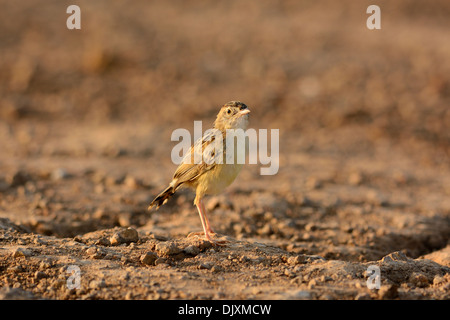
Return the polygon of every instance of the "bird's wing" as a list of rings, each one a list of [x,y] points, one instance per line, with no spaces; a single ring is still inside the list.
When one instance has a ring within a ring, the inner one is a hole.
[[[184,157],[182,162],[175,172],[173,178],[176,182],[175,189],[184,182],[193,181],[206,172],[214,168],[223,158],[223,146],[224,144],[222,132],[217,129],[212,129],[205,132],[204,136],[196,141],[189,151]]]

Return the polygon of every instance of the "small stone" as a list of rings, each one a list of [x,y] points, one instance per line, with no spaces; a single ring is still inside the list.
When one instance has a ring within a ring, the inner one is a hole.
[[[310,255],[306,257],[305,256],[305,261],[309,263],[318,263],[326,261],[326,259],[318,255]]]
[[[46,245],[47,243],[38,237],[34,239],[33,242],[35,245]]]
[[[215,273],[216,273],[220,272],[224,270],[222,267],[223,266],[217,265],[215,265],[211,267],[211,271]]]
[[[41,270],[45,270],[51,267],[51,264],[49,262],[43,261],[39,264],[39,269]]]
[[[133,298],[133,293],[130,291],[128,291],[125,296],[125,300],[132,300]]]
[[[247,256],[243,255],[244,256],[239,257],[239,262],[244,263],[250,261],[250,260]]]
[[[111,245],[119,245],[125,243],[135,242],[139,240],[139,236],[137,231],[133,228],[129,227],[130,228],[124,229],[114,233],[110,240]]]
[[[175,255],[181,252],[182,250],[172,242],[161,242],[163,243],[158,243],[155,248],[160,254],[165,255]]]
[[[433,284],[434,286],[438,286],[444,283],[445,283],[445,281],[444,277],[438,275],[436,276],[435,276],[433,280]]]
[[[206,262],[207,263],[203,263],[198,266],[199,269],[208,269],[208,270],[212,268],[214,266],[210,263]]]
[[[134,242],[132,242],[131,244],[130,242],[129,248],[131,249],[135,249],[137,246],[138,245]]]
[[[10,268],[7,269],[14,273],[18,273],[23,271],[22,267],[19,265],[15,265],[17,266],[14,266]]]
[[[168,266],[167,262],[166,264],[166,259],[161,257],[157,258],[155,261],[155,265],[166,265]]]
[[[302,234],[301,239],[307,241],[309,241],[313,239],[314,237],[309,233],[306,232]]]
[[[213,246],[211,242],[206,240],[201,240],[198,246],[199,250],[202,251],[203,251],[212,247]]]
[[[319,227],[315,224],[313,223],[309,223],[305,225],[305,231],[311,232],[312,231],[316,231],[318,228]]]
[[[301,264],[305,263],[305,256],[303,255],[296,255],[298,256],[290,257],[289,256],[288,261],[287,259],[288,264],[293,265]]]
[[[12,253],[12,257],[16,258],[19,257],[27,257],[31,256],[31,251],[27,249],[19,247],[20,248],[16,248]]]
[[[158,258],[158,256],[153,252],[146,252],[146,253],[140,256],[140,259],[141,263],[148,265],[155,265],[155,263]]]
[[[197,246],[191,245],[189,246],[185,248],[184,247],[184,252],[187,254],[194,256],[198,255],[200,253],[200,249]]]
[[[423,274],[422,273],[414,272],[410,277],[409,282],[413,284],[414,286],[422,288],[427,287],[429,284],[428,278]]]
[[[108,246],[112,245],[111,244],[110,239],[106,238],[107,237],[103,237],[99,239],[94,242],[95,245]]]
[[[397,261],[408,261],[408,257],[402,252],[401,251],[397,251],[392,253],[391,253],[383,257],[381,260],[384,263],[391,263]]]
[[[47,276],[46,275],[44,272],[40,271],[36,271],[34,276],[36,280],[37,279],[38,280]]]
[[[292,270],[286,269],[284,271],[284,275],[290,278],[294,278],[296,275]]]
[[[313,279],[309,281],[308,286],[309,289],[312,289],[317,286],[318,283],[316,279]]]
[[[103,252],[102,252],[99,250],[93,254],[92,254],[88,257],[91,259],[101,259],[103,256]]]
[[[97,252],[97,248],[95,247],[89,247],[86,251],[87,254],[92,255],[96,253]]]

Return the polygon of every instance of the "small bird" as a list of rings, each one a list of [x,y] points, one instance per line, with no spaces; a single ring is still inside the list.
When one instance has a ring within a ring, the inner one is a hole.
[[[192,145],[189,151],[184,157],[182,162],[176,170],[168,187],[163,191],[153,200],[149,206],[149,210],[155,206],[157,210],[161,205],[165,204],[172,195],[181,187],[188,187],[195,190],[196,195],[194,202],[198,210],[206,240],[213,242],[209,234],[214,234],[208,219],[206,210],[203,201],[204,195],[219,194],[233,182],[241,170],[243,164],[236,162],[237,152],[243,150],[237,150],[237,144],[234,144],[234,159],[227,161],[227,149],[226,137],[228,129],[239,129],[246,130],[249,120],[250,109],[243,103],[238,101],[231,101],[222,106],[218,114],[214,123],[214,128],[206,131],[204,135]],[[197,155],[202,155],[201,161],[195,161]],[[221,142],[216,140],[222,138]]]

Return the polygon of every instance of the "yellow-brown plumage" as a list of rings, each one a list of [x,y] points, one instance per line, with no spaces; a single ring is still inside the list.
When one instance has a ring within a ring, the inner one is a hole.
[[[222,107],[214,123],[214,128],[206,134],[190,148],[190,152],[185,157],[183,161],[176,170],[170,185],[153,200],[149,207],[150,210],[155,205],[157,209],[162,205],[181,187],[189,187],[195,190],[196,194],[194,202],[198,209],[202,223],[206,239],[211,240],[209,234],[212,230],[208,221],[202,199],[205,195],[212,194],[217,194],[221,192],[235,180],[243,165],[236,162],[237,149],[237,144],[234,144],[234,154],[235,158],[233,163],[226,163],[226,129],[246,129],[248,124],[249,110],[246,105],[238,101],[231,101]],[[216,137],[222,137],[222,148],[213,148]],[[195,163],[195,154],[200,154],[204,156],[200,163]],[[222,163],[219,161],[211,161],[222,158]],[[205,156],[210,158],[205,159]]]

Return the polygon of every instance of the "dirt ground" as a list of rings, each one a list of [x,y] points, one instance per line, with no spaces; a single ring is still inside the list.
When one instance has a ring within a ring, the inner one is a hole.
[[[66,29],[68,1],[0,1],[0,238],[0,299],[450,299],[450,11],[450,1],[380,1],[382,30],[367,30],[367,3],[359,1],[200,1],[76,1],[81,9],[81,30]],[[203,230],[190,191],[182,190],[157,212],[147,212],[148,203],[169,183],[176,167],[169,156],[176,143],[170,140],[172,131],[180,127],[192,131],[194,119],[211,125],[221,105],[231,100],[242,100],[251,109],[250,128],[280,129],[279,173],[272,176],[260,176],[261,165],[245,165],[240,175],[224,194],[207,198],[210,221],[224,246],[214,246],[191,233]],[[380,288],[368,289],[373,265],[380,273]]]

